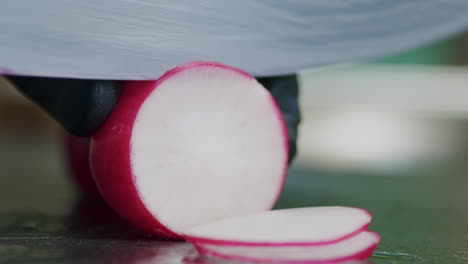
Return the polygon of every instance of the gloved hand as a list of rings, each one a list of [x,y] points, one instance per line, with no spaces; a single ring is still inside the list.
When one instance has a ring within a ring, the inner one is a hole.
[[[119,82],[111,81],[71,79],[32,77],[22,77],[12,76],[7,78],[15,85],[17,89],[47,112],[65,128],[71,134],[84,137],[92,135],[109,116],[118,99],[120,90],[119,86]]]
[[[24,95],[32,100],[48,113],[63,126],[65,130],[74,135],[83,137],[90,136],[103,124],[112,111],[117,102],[120,92],[120,86],[118,81],[89,80],[33,77],[19,77],[13,76],[8,78]],[[258,80],[272,93],[285,117],[289,133],[290,163],[296,154],[297,128],[300,121],[300,116],[298,100],[298,84],[296,75],[288,75],[290,76],[259,78]]]
[[[270,91],[277,102],[282,112],[287,125],[289,137],[289,164],[293,161],[297,151],[297,146],[298,126],[301,120],[301,117],[299,103],[299,89],[297,75],[286,75],[288,76],[257,78],[260,83]]]

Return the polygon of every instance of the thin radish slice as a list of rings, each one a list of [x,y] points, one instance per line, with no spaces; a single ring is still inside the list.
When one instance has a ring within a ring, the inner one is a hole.
[[[206,244],[200,243],[194,244],[199,254],[213,256],[225,259],[255,262],[276,262],[299,263],[339,263],[351,261],[361,261],[369,258],[380,241],[380,237],[376,232],[364,231],[352,237],[333,244],[304,246],[230,246],[215,244]]]
[[[372,216],[369,212],[363,209],[351,207],[332,206],[328,207],[316,207],[287,209],[270,211],[222,220],[195,227],[186,231],[184,234],[187,240],[196,243],[214,244],[221,245],[265,245],[303,245],[301,246],[320,245],[335,243],[353,236],[367,229],[371,222]]]
[[[213,62],[196,62],[180,66],[168,72],[156,81],[134,81],[125,83],[119,100],[108,120],[92,137],[91,152],[91,165],[94,177],[104,198],[118,213],[138,227],[151,233],[167,237],[183,239],[181,232],[195,226],[225,218],[266,211],[272,208],[278,198],[285,180],[288,158],[288,137],[283,117],[270,93],[250,75],[237,69]]]

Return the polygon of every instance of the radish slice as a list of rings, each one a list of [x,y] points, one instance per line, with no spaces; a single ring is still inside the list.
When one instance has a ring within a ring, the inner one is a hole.
[[[104,198],[120,215],[147,232],[172,238],[182,238],[181,232],[195,226],[221,219],[270,210],[277,200],[285,180],[288,158],[288,137],[283,117],[271,94],[251,76],[237,69],[211,62],[196,62],[180,66],[168,72],[156,81],[130,81],[125,83],[119,100],[108,120],[92,137],[91,152],[91,165],[94,177]]]
[[[380,237],[377,233],[369,231],[364,231],[352,237],[333,244],[304,246],[230,246],[215,244],[207,244],[199,243],[195,244],[196,249],[200,252],[200,254],[213,256],[225,259],[255,262],[276,262],[299,263],[339,263],[351,261],[357,261],[364,260],[369,258],[380,241]]]
[[[66,133],[64,136],[64,148],[65,160],[66,162],[73,181],[78,186],[80,191],[85,194],[95,196],[99,196],[99,192],[94,181],[90,168],[89,158],[90,138],[86,137],[79,137]]]
[[[185,237],[189,242],[222,245],[232,245],[257,246],[280,245],[301,246],[322,245],[334,243],[344,240],[357,234],[367,229],[371,222],[372,216],[369,212],[363,209],[350,207],[330,206],[332,207],[316,207],[276,210],[222,220],[195,227],[185,232]]]

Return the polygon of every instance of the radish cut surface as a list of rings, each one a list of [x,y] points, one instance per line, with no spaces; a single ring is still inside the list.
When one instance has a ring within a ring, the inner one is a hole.
[[[209,255],[227,259],[235,260],[259,262],[276,262],[299,263],[340,263],[344,262],[364,260],[369,258],[380,241],[380,237],[377,233],[369,231],[364,231],[352,237],[333,244],[306,246],[231,246],[211,244],[206,244],[200,243],[195,245],[196,249],[203,255]]]
[[[349,207],[332,206],[328,207],[316,207],[287,209],[270,211],[222,220],[195,227],[185,232],[186,239],[195,243],[226,245],[321,245],[335,243],[355,235],[367,229],[370,224],[372,217],[370,213],[364,209]]]
[[[286,175],[288,156],[287,132],[282,115],[270,93],[251,76],[237,69],[211,62],[196,62],[183,65],[168,72],[156,81],[134,81],[125,83],[119,101],[110,117],[92,138],[91,163],[94,177],[104,197],[114,209],[137,226],[149,232],[173,238],[182,238],[181,233],[191,227],[226,218],[270,210],[280,194]]]

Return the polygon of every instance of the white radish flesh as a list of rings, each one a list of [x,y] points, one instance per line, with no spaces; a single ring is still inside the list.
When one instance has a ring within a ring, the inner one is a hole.
[[[335,243],[355,235],[367,229],[370,224],[372,216],[368,211],[358,208],[348,207],[333,206],[329,207],[317,207],[276,210],[227,219],[222,220],[195,227],[186,231],[185,234],[186,239],[195,243],[207,243],[221,245],[251,245],[255,246],[262,245],[321,245]]]
[[[156,81],[126,82],[119,100],[110,117],[92,138],[91,155],[91,166],[95,180],[107,202],[119,213],[135,225],[151,233],[173,238],[182,238],[181,232],[195,226],[225,218],[266,211],[274,205],[281,191],[285,179],[288,159],[287,132],[282,115],[270,93],[251,76],[237,69],[211,62],[196,62],[180,66],[168,72]]]
[[[376,232],[364,231],[354,236],[336,243],[323,245],[299,246],[231,246],[212,244],[195,244],[196,249],[202,254],[226,259],[253,262],[276,262],[299,263],[339,263],[351,261],[359,261],[369,258],[380,241],[380,237]]]

